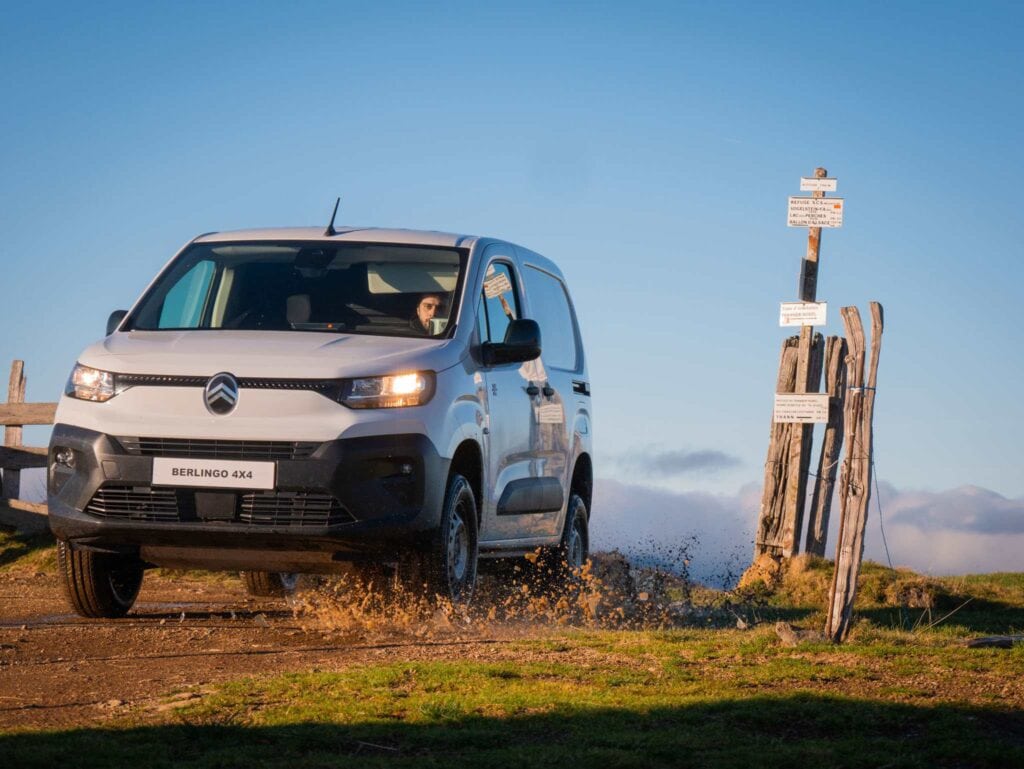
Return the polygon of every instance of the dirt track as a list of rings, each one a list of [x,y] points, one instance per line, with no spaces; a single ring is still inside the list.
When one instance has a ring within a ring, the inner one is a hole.
[[[285,601],[249,598],[238,579],[208,580],[183,577],[166,578],[149,572],[133,612],[123,620],[87,620],[70,613],[55,574],[0,574],[0,727],[56,727],[94,725],[132,710],[161,710],[174,697],[181,699],[199,695],[205,685],[246,675],[297,670],[335,670],[357,662],[391,659],[504,658],[504,640],[448,630],[425,639],[409,634],[346,636],[301,626]]]

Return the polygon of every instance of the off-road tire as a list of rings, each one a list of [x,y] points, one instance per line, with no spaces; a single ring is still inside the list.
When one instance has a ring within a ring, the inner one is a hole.
[[[470,603],[476,585],[478,564],[478,508],[471,484],[463,475],[452,474],[448,480],[440,525],[425,547],[409,551],[399,564],[399,576],[406,591],[432,599],[436,597],[449,601],[455,606],[464,607]]]
[[[296,589],[299,575],[292,573],[283,573],[260,571],[244,571],[240,573],[248,594],[257,597],[285,597],[294,593]]]
[[[578,494],[572,493],[570,497],[560,542],[557,546],[545,549],[537,564],[541,571],[542,577],[549,587],[555,590],[565,589],[578,579],[580,571],[589,558],[589,519],[586,503]]]
[[[64,540],[58,540],[57,546],[58,564],[64,592],[73,610],[80,616],[90,618],[119,618],[125,616],[134,604],[140,589],[143,577],[143,566],[137,558],[77,549]]]

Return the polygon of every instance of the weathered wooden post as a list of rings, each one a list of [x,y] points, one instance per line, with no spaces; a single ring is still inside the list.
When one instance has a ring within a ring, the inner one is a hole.
[[[755,558],[763,554],[779,557],[783,555],[784,532],[782,528],[784,520],[782,507],[787,474],[790,466],[789,453],[792,424],[772,420],[770,438],[765,468],[763,492],[755,543]],[[783,341],[775,393],[793,393],[796,377],[799,336],[792,336]]]
[[[872,427],[878,364],[884,323],[882,306],[876,302],[870,304],[872,319],[872,332],[870,362],[866,384],[864,378],[864,335],[859,313],[855,307],[841,308],[849,346],[847,361],[847,389],[844,420],[847,435],[846,448],[840,478],[840,523],[834,572],[825,631],[826,636],[837,643],[842,642],[848,633],[864,546],[864,536],[871,490],[873,442]]]
[[[826,391],[829,396],[829,419],[825,429],[808,519],[805,552],[824,557],[835,483],[844,434],[843,417],[845,400],[847,343],[843,337],[830,336],[826,344]]]

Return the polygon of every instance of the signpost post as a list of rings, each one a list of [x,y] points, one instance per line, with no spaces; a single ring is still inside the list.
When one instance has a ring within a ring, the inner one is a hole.
[[[779,382],[792,377],[793,389],[777,390],[773,419],[772,442],[769,448],[755,556],[766,553],[776,557],[792,557],[798,553],[805,508],[814,423],[828,422],[829,412],[828,394],[818,394],[823,360],[823,341],[820,334],[814,335],[814,325],[824,325],[826,305],[815,301],[822,229],[841,227],[843,223],[844,202],[842,198],[826,198],[824,193],[837,191],[837,180],[828,178],[826,168],[815,168],[814,176],[801,178],[800,188],[812,196],[793,196],[788,199],[787,226],[808,228],[807,248],[801,263],[798,293],[800,302],[783,302],[780,308],[780,326],[800,326],[800,335],[792,340],[796,347],[795,376],[782,377],[781,368]],[[793,362],[784,349],[781,366]]]

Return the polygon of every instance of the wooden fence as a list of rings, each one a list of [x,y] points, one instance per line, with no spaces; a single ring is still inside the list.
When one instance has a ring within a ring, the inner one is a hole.
[[[34,503],[21,500],[21,470],[35,468],[45,468],[47,464],[47,448],[23,446],[23,427],[27,425],[53,425],[57,403],[25,403],[26,380],[23,361],[17,360],[12,363],[9,382],[7,402],[0,404],[0,424],[4,429],[4,440],[0,452],[0,471],[2,475],[2,490],[0,494],[0,525],[10,526],[26,533],[35,533],[47,529],[46,517],[47,509],[45,503]]]

